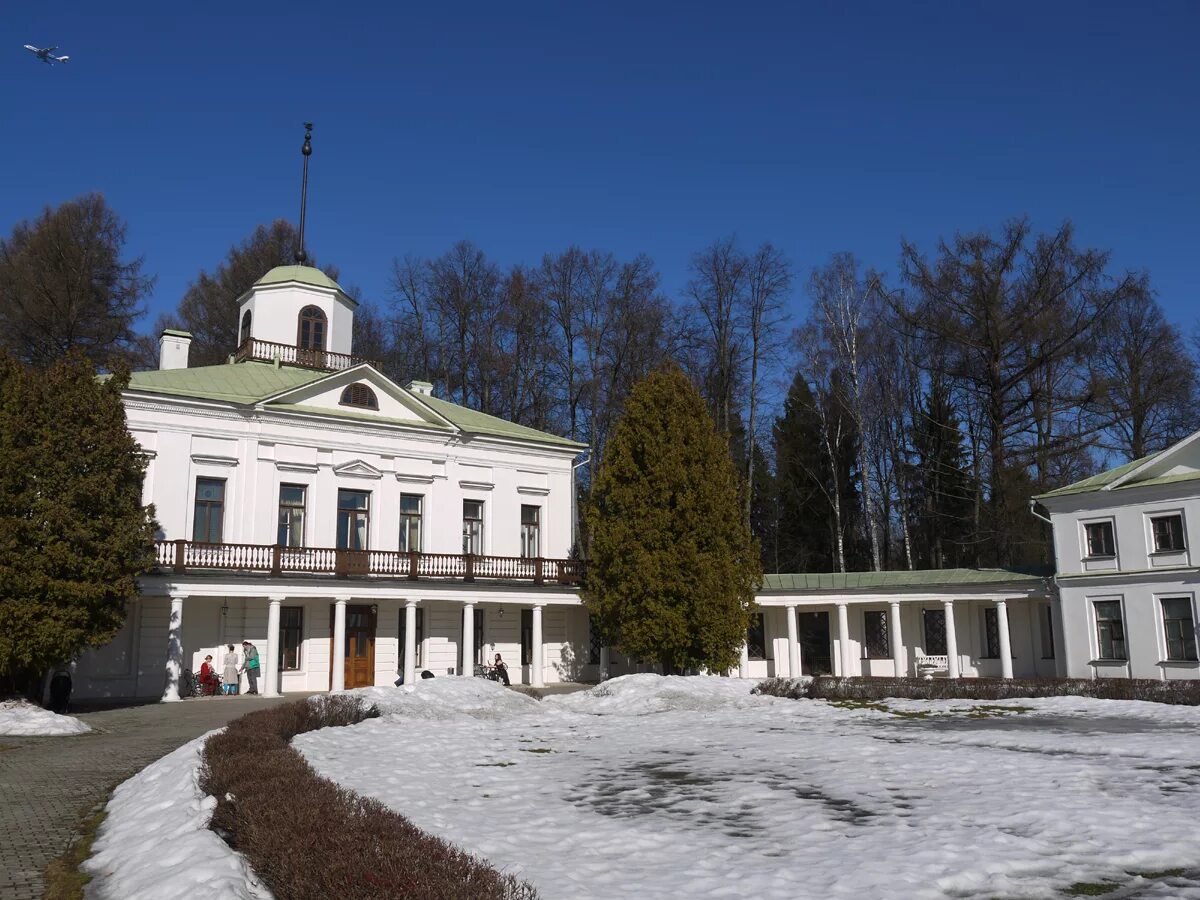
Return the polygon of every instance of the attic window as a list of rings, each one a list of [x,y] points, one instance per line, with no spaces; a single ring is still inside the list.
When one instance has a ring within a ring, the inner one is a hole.
[[[348,386],[343,390],[340,401],[340,405],[354,406],[377,410],[378,406],[376,395],[370,387],[361,383],[356,383]]]
[[[300,310],[298,328],[298,346],[305,350],[325,350],[326,315],[319,307],[309,305]]]
[[[239,339],[239,346],[251,337],[251,329],[252,315],[250,310],[246,310],[242,318]]]

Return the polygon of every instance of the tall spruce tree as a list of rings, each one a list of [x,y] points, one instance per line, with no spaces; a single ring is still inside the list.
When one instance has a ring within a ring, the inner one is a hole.
[[[914,443],[916,463],[910,475],[910,487],[918,520],[914,526],[919,564],[932,569],[972,564],[977,554],[972,541],[971,513],[975,487],[966,466],[966,454],[959,420],[948,391],[942,382],[934,379],[926,397],[922,413],[915,426]]]
[[[672,366],[653,373],[635,386],[610,440],[586,510],[590,555],[584,602],[606,639],[623,654],[638,660],[658,660],[666,674],[703,667],[722,672],[737,664],[761,578],[759,552],[745,518],[741,480],[733,465],[724,436],[717,429],[698,390],[678,368]]]
[[[827,474],[829,468],[822,450],[820,417],[816,411],[815,398],[803,375],[797,372],[786,398],[782,415],[776,419],[773,431],[776,466],[775,486],[779,511],[777,534],[778,551],[772,570],[782,572],[833,571],[835,557],[831,529],[833,515],[830,493],[832,486]]]
[[[11,357],[0,353],[0,692],[36,693],[44,669],[69,661],[85,648],[99,646],[112,638],[124,623],[127,603],[137,596],[136,575],[150,566],[154,524],[151,512],[140,502],[145,463],[128,430],[120,394],[129,377],[124,369],[103,382],[95,380],[93,367],[78,352],[42,370],[27,369]]]

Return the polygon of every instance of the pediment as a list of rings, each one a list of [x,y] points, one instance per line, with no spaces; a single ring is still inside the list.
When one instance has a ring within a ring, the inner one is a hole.
[[[361,420],[379,419],[382,424],[406,424],[456,430],[453,425],[367,363],[349,369],[338,372],[267,398],[259,404],[260,408],[289,412],[326,414]],[[366,387],[374,401],[374,406],[343,402],[347,389],[353,385]]]
[[[1109,489],[1130,486],[1157,478],[1186,478],[1200,473],[1200,432],[1197,432],[1146,461],[1114,481],[1108,487]]]
[[[335,475],[364,478],[380,479],[383,474],[381,470],[360,459],[356,459],[333,467]]]

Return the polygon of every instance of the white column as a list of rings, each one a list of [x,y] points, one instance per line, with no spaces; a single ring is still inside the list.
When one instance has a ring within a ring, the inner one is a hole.
[[[744,642],[741,647],[738,671],[739,678],[749,678],[749,667],[748,644]]]
[[[789,677],[795,678],[801,675],[801,662],[800,649],[798,640],[797,611],[795,603],[786,607],[788,649]]]
[[[466,603],[463,608],[462,633],[462,659],[460,675],[469,677],[473,674],[474,658],[474,649],[473,645],[474,631],[473,625],[474,615],[474,604]]]
[[[415,683],[416,673],[416,657],[417,647],[416,640],[417,600],[407,600],[405,610],[405,637],[403,678],[405,686]]]
[[[180,681],[182,677],[183,661],[182,628],[183,606],[186,594],[173,592],[169,594],[171,599],[165,672],[165,685],[161,700],[168,701],[180,701]]]
[[[284,598],[280,596],[270,596],[269,601],[267,630],[268,630],[265,652],[266,656],[263,669],[265,678],[262,693],[267,696],[278,696],[280,692],[279,674],[280,634],[280,621],[281,603]]]
[[[843,602],[837,604],[838,631],[840,666],[840,676],[847,677],[852,676],[851,667],[848,608],[847,603]]]
[[[890,601],[890,610],[889,633],[891,641],[891,646],[895,677],[903,677],[908,675],[905,652],[902,639],[900,605],[899,601]]]
[[[337,691],[345,690],[345,663],[346,611],[349,597],[336,597],[333,632],[333,656],[331,662],[331,691]]]
[[[603,645],[600,650],[599,676],[601,681],[607,680],[609,677],[611,655],[609,646]]]
[[[1013,679],[1013,672],[1011,646],[1006,600],[997,600],[996,603],[1001,663],[1001,674],[1003,679]]]
[[[544,686],[543,660],[544,656],[543,651],[542,604],[535,604],[532,609],[532,647],[531,686],[540,687]]]
[[[948,660],[948,678],[955,679],[960,678],[960,662],[958,652],[955,620],[954,615],[954,602],[951,598],[943,601],[945,624],[945,638]]]

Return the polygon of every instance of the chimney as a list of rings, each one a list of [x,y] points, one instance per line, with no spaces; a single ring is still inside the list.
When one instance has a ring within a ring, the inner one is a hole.
[[[172,329],[165,329],[162,333],[159,340],[160,357],[159,370],[178,369],[183,369],[188,367],[189,348],[193,338],[190,332]]]
[[[413,380],[406,385],[406,389],[414,393],[425,396],[432,396],[433,387],[431,383],[425,381]]]

